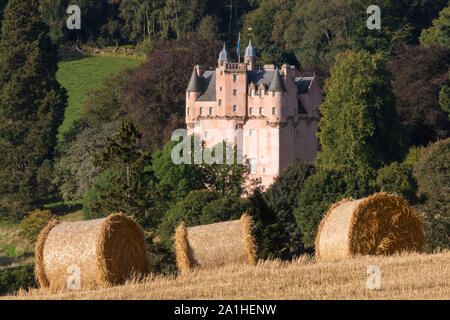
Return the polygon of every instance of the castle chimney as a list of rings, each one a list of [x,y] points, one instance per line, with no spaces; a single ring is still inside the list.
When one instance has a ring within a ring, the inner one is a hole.
[[[289,77],[293,78],[294,77],[293,74],[291,66],[288,64],[283,64],[282,66],[282,70],[283,74],[285,77]]]
[[[207,70],[206,66],[196,65],[195,68],[197,72],[197,74],[199,77],[202,76],[203,73]]]

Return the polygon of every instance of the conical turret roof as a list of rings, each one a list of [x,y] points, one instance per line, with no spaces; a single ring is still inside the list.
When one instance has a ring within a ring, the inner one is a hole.
[[[285,92],[286,90],[284,84],[284,82],[279,73],[278,69],[277,68],[274,72],[274,74],[268,90],[269,91],[281,92]]]
[[[189,92],[202,92],[202,82],[196,71],[195,67],[194,67],[189,83],[186,91]]]
[[[222,50],[219,55],[219,59],[217,60],[222,61],[231,61],[230,55],[229,54],[227,50],[226,51],[226,47],[225,42]]]
[[[254,47],[252,46],[251,39],[249,40],[249,44],[247,48],[246,47],[245,56],[248,57],[255,57],[256,55],[256,51]]]

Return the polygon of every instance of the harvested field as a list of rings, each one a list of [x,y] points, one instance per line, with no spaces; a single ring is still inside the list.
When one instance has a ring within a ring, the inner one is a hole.
[[[164,299],[360,299],[450,299],[450,251],[435,254],[415,254],[384,256],[365,256],[334,262],[323,261],[315,262],[309,257],[301,258],[291,263],[272,261],[260,261],[256,266],[244,265],[229,265],[215,270],[199,270],[178,276],[153,276],[140,283],[129,283],[125,285],[106,289],[64,292],[52,294],[45,290],[34,289],[29,292],[22,291],[15,296],[3,297],[3,299]],[[370,290],[366,288],[367,268],[371,265],[378,265],[381,270],[381,290]]]

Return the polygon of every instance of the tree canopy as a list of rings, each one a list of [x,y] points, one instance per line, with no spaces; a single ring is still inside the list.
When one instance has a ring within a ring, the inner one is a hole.
[[[98,177],[102,171],[99,167],[94,166],[93,161],[95,154],[103,150],[107,143],[106,138],[115,134],[118,126],[118,122],[113,122],[97,126],[89,126],[77,134],[73,141],[66,141],[55,164],[55,179],[54,183],[58,185],[61,195],[64,201],[74,201],[81,200],[87,192],[96,182]]]
[[[449,49],[450,49],[450,7],[448,6],[442,10],[439,14],[439,18],[434,20],[432,27],[423,30],[420,37],[420,42],[422,46],[428,47],[433,44],[438,44]]]
[[[24,215],[31,205],[36,205],[43,199],[47,199],[48,195],[41,193],[49,190],[45,186],[41,189],[40,182],[45,182],[39,178],[41,170],[48,171],[47,160],[52,159],[55,146],[57,129],[60,125],[67,102],[66,92],[56,80],[57,62],[57,51],[47,34],[48,26],[42,21],[38,8],[38,0],[10,0],[5,10],[2,28],[2,39],[0,45],[0,147],[2,151],[0,155],[0,207],[5,214],[20,218]]]
[[[323,116],[320,120],[318,135],[322,148],[317,157],[317,162],[322,166],[329,169],[341,166],[354,169],[363,176],[369,176],[374,173],[373,171],[394,160],[401,160],[406,151],[404,132],[397,115],[395,98],[391,86],[391,76],[385,67],[386,61],[381,54],[371,54],[366,51],[353,52],[347,51],[337,55],[336,63],[331,70],[331,76],[325,88],[326,98],[320,109]]]
[[[309,252],[312,252],[315,246],[315,239],[320,222],[330,206],[335,203],[345,198],[351,197],[357,199],[367,196],[373,192],[373,188],[369,186],[369,181],[350,170],[342,168],[336,169],[328,169],[318,168],[316,174],[310,176],[305,182],[304,186],[298,195],[297,200],[297,205],[294,210],[294,213],[305,249]]]
[[[382,14],[382,28],[378,30],[369,30],[366,26],[366,21],[370,15],[365,12],[370,4],[362,0],[317,0],[313,1],[303,0],[288,0],[282,1],[262,0],[257,8],[244,16],[241,32],[246,38],[251,35],[254,40],[254,44],[258,51],[259,59],[264,63],[282,63],[287,62],[307,66],[321,67],[325,65],[332,65],[337,54],[347,49],[356,50],[365,49],[372,53],[381,52],[387,55],[393,55],[396,47],[399,43],[418,44],[421,30],[430,26],[432,19],[436,18],[440,10],[448,4],[446,0],[429,0],[417,2],[406,0],[379,0],[371,3],[379,6]]]
[[[118,128],[117,132],[113,137],[107,138],[107,142],[103,151],[96,154],[94,161],[94,165],[109,173],[110,187],[106,188],[100,185],[95,186],[99,193],[98,200],[88,204],[89,210],[95,214],[97,212],[122,212],[133,217],[143,224],[152,219],[151,213],[153,196],[151,188],[149,188],[151,180],[153,177],[152,172],[145,169],[150,165],[150,154],[146,152],[142,152],[137,149],[137,143],[141,136],[136,127],[130,122],[126,121],[122,121]]]
[[[299,194],[303,189],[306,181],[309,177],[315,173],[315,167],[311,164],[298,162],[285,168],[263,195],[270,209],[275,213],[277,221],[283,229],[283,233],[290,239],[284,243],[284,258],[286,258],[301,254],[304,250],[301,234],[300,234],[294,214],[294,210],[297,205],[297,198]]]
[[[422,217],[427,240],[427,249],[430,251],[439,248],[443,249],[450,248],[450,238],[449,234],[450,226],[450,204],[449,200],[450,188],[450,138],[435,143],[426,148],[423,148],[419,159],[414,166],[414,173],[418,183],[418,191],[419,195],[425,198],[425,201],[416,207],[423,213]]]
[[[408,130],[409,142],[413,145],[428,145],[428,143],[449,137],[450,131],[450,122],[446,113],[441,107],[439,103],[439,94],[441,89],[448,80],[448,72],[450,64],[450,50],[436,45],[425,48],[418,46],[409,46],[405,45],[398,48],[396,57],[387,64],[389,70],[395,77],[392,86],[397,99],[397,111],[403,125]]]
[[[179,39],[160,43],[157,50],[151,53],[145,62],[139,66],[129,82],[124,88],[123,99],[127,113],[142,132],[142,145],[149,150],[153,151],[161,147],[170,139],[172,132],[176,129],[185,127],[185,102],[186,88],[194,65],[199,64],[209,66],[217,65],[218,50],[224,45],[219,42],[206,40],[196,34],[190,34]]]

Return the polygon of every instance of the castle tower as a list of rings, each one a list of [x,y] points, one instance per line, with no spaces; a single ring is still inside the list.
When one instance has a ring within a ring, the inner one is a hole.
[[[244,63],[248,64],[247,65],[247,70],[256,70],[256,51],[254,47],[252,46],[251,39],[249,40],[249,44],[245,51]]]
[[[241,146],[243,155],[250,163],[250,178],[261,178],[261,182],[264,187],[269,186],[285,167],[297,160],[309,162],[313,162],[318,149],[317,132],[320,113],[319,106],[322,101],[321,89],[315,77],[299,77],[295,67],[285,64],[279,69],[274,65],[266,65],[261,68],[256,65],[256,51],[250,40],[245,52],[244,62],[232,62],[225,44],[219,54],[217,68],[209,70],[198,65],[194,68],[186,90],[186,125],[190,135],[195,134],[199,135],[207,146],[212,146],[225,140]]]
[[[243,121],[246,115],[247,100],[246,96],[247,90],[247,78],[246,65],[243,63],[235,63],[231,62],[230,56],[224,44],[223,48],[219,55],[218,64],[216,71],[216,97],[217,115],[236,119],[240,119]]]
[[[198,74],[196,66],[194,67],[188,86],[186,90],[186,102],[187,106],[186,119],[188,122],[192,121],[192,123],[197,116],[198,118],[198,110],[194,109],[195,102],[201,94],[203,89],[202,81]]]

